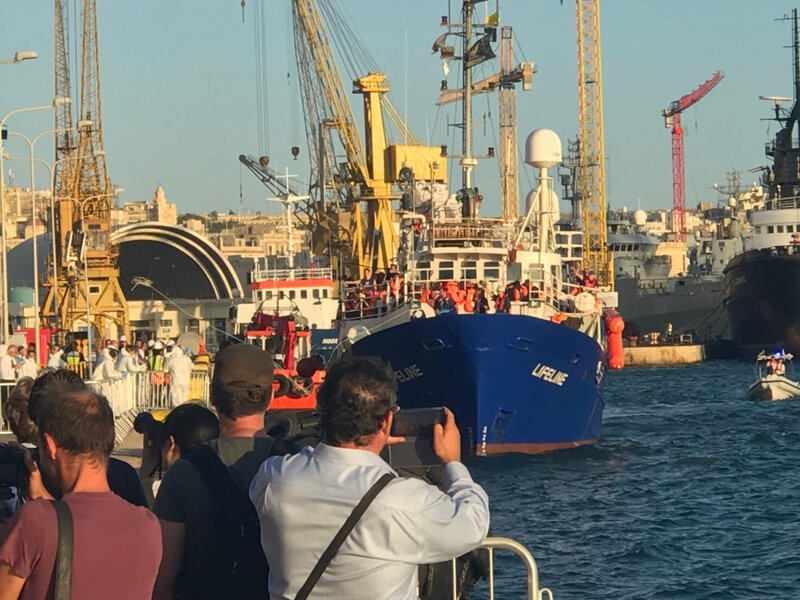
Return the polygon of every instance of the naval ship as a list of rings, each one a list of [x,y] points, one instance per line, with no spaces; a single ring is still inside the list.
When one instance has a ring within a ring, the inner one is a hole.
[[[773,141],[766,145],[766,154],[774,163],[764,169],[762,181],[766,189],[766,199],[762,209],[751,211],[749,215],[751,230],[744,240],[744,252],[733,259],[725,270],[725,304],[730,320],[733,343],[745,354],[753,355],[762,350],[784,349],[796,354],[800,351],[800,148],[795,130],[800,114],[800,70],[798,17],[796,9],[792,11],[793,33],[794,99],[766,96],[761,98],[774,102],[774,119],[781,127]],[[793,101],[790,111],[784,110],[782,102]]]

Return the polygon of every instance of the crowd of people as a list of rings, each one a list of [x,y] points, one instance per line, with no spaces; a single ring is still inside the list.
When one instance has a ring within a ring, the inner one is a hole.
[[[108,402],[67,369],[53,370],[19,383],[19,400],[4,409],[23,448],[37,447],[38,459],[24,449],[28,476],[0,536],[0,598],[54,598],[65,582],[58,549],[71,545],[71,571],[66,577],[73,598],[163,599],[182,598],[288,599],[313,597],[410,600],[418,597],[418,565],[456,559],[480,545],[489,531],[488,497],[460,461],[461,441],[453,414],[446,410],[445,423],[433,425],[432,448],[444,467],[439,488],[416,478],[401,477],[380,455],[385,446],[402,441],[391,434],[396,411],[396,377],[389,364],[362,356],[340,360],[330,368],[318,394],[322,441],[315,447],[300,448],[265,435],[263,418],[271,398],[273,377],[270,355],[255,346],[242,344],[225,347],[216,356],[210,395],[216,418],[202,407],[180,406],[165,419],[158,442],[165,472],[151,511],[126,497],[112,476],[113,418]],[[72,518],[71,538],[60,524],[64,512]]]
[[[405,279],[399,271],[397,264],[391,263],[387,271],[378,271],[374,273],[369,269],[365,269],[364,274],[360,280],[347,283],[344,292],[344,308],[348,317],[362,314],[367,315],[375,314],[397,304],[405,295],[404,283]]]

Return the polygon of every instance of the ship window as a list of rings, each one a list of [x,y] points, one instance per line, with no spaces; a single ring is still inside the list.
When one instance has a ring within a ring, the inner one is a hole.
[[[473,280],[477,279],[477,272],[476,261],[472,260],[473,261],[465,261],[462,263],[461,276],[461,280]]]
[[[772,226],[767,226],[767,233],[774,233],[774,227]]]
[[[329,290],[325,289],[323,291],[323,298],[328,298],[328,291]]]
[[[296,294],[295,290],[291,290],[289,293],[289,298],[291,299],[295,299]]]
[[[499,279],[500,273],[500,266],[498,262],[486,262],[483,269],[484,275],[484,279],[492,279],[496,280]]]
[[[792,225],[787,225],[786,228],[786,232],[789,233],[794,233],[794,226]]]
[[[273,295],[273,293],[270,289],[270,291],[266,291],[264,297],[265,300],[269,300],[272,299]]]
[[[454,265],[453,261],[441,261],[439,264],[439,273],[438,278],[441,280],[450,280],[454,278]]]
[[[303,299],[307,299],[307,290],[301,290],[300,293],[300,298]]]
[[[130,327],[133,329],[148,329],[150,326],[150,320],[134,320],[130,322]]]
[[[283,291],[279,291],[278,294],[278,299],[285,299],[285,292]]]
[[[779,225],[777,226],[776,227],[776,232],[779,233],[784,233],[784,227],[783,225]]]
[[[312,297],[315,299],[319,299],[320,297],[320,291],[319,289],[316,289],[312,290]]]
[[[755,228],[755,232],[756,234],[760,234],[762,231],[762,230],[761,226],[756,226]]]

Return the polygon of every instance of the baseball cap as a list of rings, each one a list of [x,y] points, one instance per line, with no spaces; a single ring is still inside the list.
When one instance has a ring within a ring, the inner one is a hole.
[[[261,390],[271,393],[273,378],[273,360],[271,355],[265,351],[251,344],[233,344],[222,349],[215,355],[212,384],[222,388],[231,393],[244,392],[251,396]]]

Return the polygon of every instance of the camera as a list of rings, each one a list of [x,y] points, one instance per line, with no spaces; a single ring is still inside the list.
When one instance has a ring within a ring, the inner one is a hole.
[[[401,409],[394,416],[391,432],[391,436],[405,437],[405,441],[385,447],[382,454],[385,460],[394,468],[406,468],[439,466],[440,462],[433,450],[432,441],[434,424],[439,423],[444,425],[446,417],[444,406],[418,409]]]
[[[391,432],[391,436],[412,437],[423,437],[432,438],[433,426],[437,423],[444,425],[446,417],[444,407],[434,407],[430,408],[410,409],[400,409],[394,416]]]
[[[28,483],[29,472],[24,460],[24,452],[20,448],[6,444],[0,442],[0,489],[12,487],[21,488],[26,488]],[[38,462],[38,450],[34,448],[29,450],[34,460]]]
[[[137,433],[144,434],[149,441],[160,442],[162,434],[163,426],[162,422],[154,418],[150,412],[141,412],[135,417],[133,425],[134,429]]]

